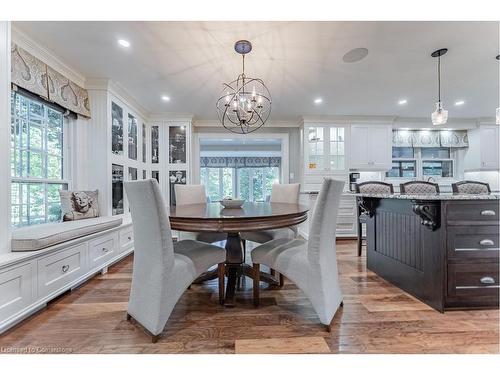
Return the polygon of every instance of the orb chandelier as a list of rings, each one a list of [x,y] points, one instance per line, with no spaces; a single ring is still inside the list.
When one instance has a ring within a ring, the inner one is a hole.
[[[238,75],[237,79],[229,83],[223,83],[223,89],[217,102],[217,109],[220,122],[226,129],[234,133],[243,134],[247,134],[255,131],[262,127],[269,117],[271,110],[271,96],[269,91],[262,79],[249,77],[245,75],[245,55],[249,53],[252,49],[252,44],[246,40],[240,40],[235,43],[234,48],[236,52],[242,55],[242,73]]]
[[[444,109],[441,99],[441,64],[440,60],[441,56],[447,53],[448,49],[444,48],[432,52],[431,56],[435,58],[436,56],[438,59],[438,100],[436,104],[436,109],[431,115],[432,125],[441,125],[446,124],[448,117],[448,111]]]

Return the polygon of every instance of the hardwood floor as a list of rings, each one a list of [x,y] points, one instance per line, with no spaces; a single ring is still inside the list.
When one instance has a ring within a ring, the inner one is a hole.
[[[31,350],[37,352],[94,353],[354,353],[499,353],[499,310],[452,311],[440,314],[372,273],[366,271],[365,257],[357,258],[355,241],[344,241],[337,244],[344,304],[335,317],[331,333],[325,332],[305,295],[286,279],[283,289],[266,289],[261,284],[261,306],[257,309],[253,308],[251,280],[247,280],[243,290],[237,293],[236,308],[225,308],[218,305],[217,280],[194,286],[186,291],[175,308],[159,341],[154,345],[138,326],[126,321],[126,310],[130,286],[133,260],[131,256],[109,268],[109,273],[97,276],[77,289],[55,300],[44,309],[0,337],[0,353]]]

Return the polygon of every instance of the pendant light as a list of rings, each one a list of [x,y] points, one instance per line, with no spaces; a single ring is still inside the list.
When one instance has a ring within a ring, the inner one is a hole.
[[[500,125],[500,108],[499,106],[496,110],[496,124],[499,125]],[[497,55],[496,58],[498,60],[500,60],[500,55]],[[500,90],[499,92],[499,98],[500,96]]]
[[[444,109],[443,105],[441,101],[441,91],[440,93],[441,85],[441,67],[440,60],[441,56],[447,53],[448,49],[444,48],[432,52],[431,57],[438,57],[438,101],[436,104],[436,109],[431,115],[432,125],[442,125],[446,123],[448,118],[448,111]]]

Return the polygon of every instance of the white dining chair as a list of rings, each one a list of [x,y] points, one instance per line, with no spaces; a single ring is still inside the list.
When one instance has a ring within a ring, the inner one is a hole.
[[[188,185],[176,184],[174,187],[176,202],[176,206],[195,204],[203,204],[207,203],[206,189],[204,185]],[[227,234],[223,233],[209,232],[211,233],[195,232],[179,232],[179,240],[191,239],[207,243],[212,243],[227,240]]]
[[[243,239],[261,244],[278,238],[296,238],[298,231],[297,226],[269,230],[246,232],[241,232],[241,238]],[[294,183],[292,184],[273,184],[269,201],[271,203],[282,203],[297,204],[299,200],[300,183]]]
[[[193,240],[187,240],[173,243],[171,233],[169,218],[166,208],[158,183],[155,179],[125,182],[125,189],[129,201],[134,233],[134,255],[132,281],[129,302],[127,310],[127,321],[132,318],[144,328],[152,337],[152,343],[157,341],[175,305],[188,286],[203,272],[213,265],[218,265],[219,289],[219,302],[223,304],[224,292],[225,252],[218,247]]]
[[[244,241],[251,241],[257,243],[262,244],[275,239],[282,238],[292,239],[297,237],[298,233],[298,226],[292,226],[283,228],[259,231],[243,232],[240,235]],[[300,183],[294,183],[292,184],[273,184],[269,201],[271,203],[284,203],[297,204],[299,201]],[[280,273],[279,278],[279,285],[283,286],[284,282],[283,277]],[[271,274],[275,277],[275,270],[271,268]]]
[[[253,265],[253,290],[255,307],[259,305],[259,291],[260,265],[263,264],[283,274],[294,283],[304,292],[311,302],[322,324],[326,325],[328,330],[335,314],[339,306],[343,306],[343,299],[339,283],[338,271],[335,242],[336,236],[336,225],[340,198],[345,182],[331,179],[325,179],[320,190],[312,217],[311,228],[308,241],[301,239],[276,239],[254,248],[251,254]]]

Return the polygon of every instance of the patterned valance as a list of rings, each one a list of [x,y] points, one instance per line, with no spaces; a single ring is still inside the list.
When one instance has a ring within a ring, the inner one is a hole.
[[[90,104],[87,90],[79,86],[58,72],[17,45],[12,42],[11,49],[11,82],[16,85],[37,95],[49,101],[56,103],[62,107],[83,116],[90,117]]]
[[[230,168],[259,167],[281,167],[281,157],[200,157],[200,167],[220,168],[224,168],[226,167]]]
[[[468,142],[467,131],[463,130],[397,130],[393,130],[393,146],[396,147],[468,147]]]

